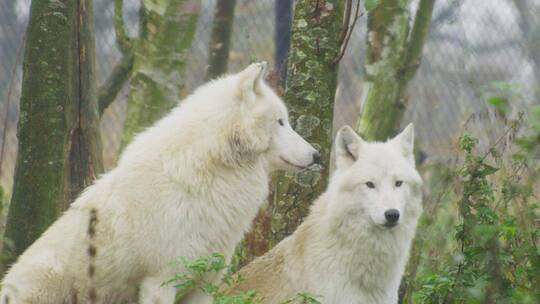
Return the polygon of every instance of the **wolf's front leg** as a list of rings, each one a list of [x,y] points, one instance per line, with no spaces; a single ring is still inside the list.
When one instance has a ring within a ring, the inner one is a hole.
[[[162,284],[167,281],[167,278],[159,276],[157,277],[148,277],[143,280],[141,284],[140,289],[139,304],[173,304],[175,299],[176,292],[176,288],[172,286]]]

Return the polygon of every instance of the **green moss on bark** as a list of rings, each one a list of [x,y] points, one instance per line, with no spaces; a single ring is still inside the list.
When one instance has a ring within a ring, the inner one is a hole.
[[[284,98],[290,110],[290,122],[296,131],[321,152],[323,166],[317,170],[312,170],[294,174],[280,174],[276,180],[276,189],[270,208],[273,214],[271,241],[277,242],[295,230],[298,225],[307,213],[310,205],[326,187],[328,176],[332,135],[333,107],[337,81],[337,66],[334,62],[338,55],[340,50],[339,38],[342,27],[344,7],[344,1],[312,1],[302,0],[297,2],[292,28],[291,47],[290,56],[288,60],[288,74],[285,94]]]
[[[49,226],[83,188],[90,183],[101,170],[101,153],[97,119],[97,101],[95,91],[93,23],[91,16],[92,8],[90,0],[79,0],[74,3],[70,1],[32,1],[23,65],[23,79],[18,134],[19,146],[12,199],[9,210],[5,238],[10,240],[14,255],[20,254]]]
[[[148,4],[144,9],[144,17],[145,21],[141,30],[141,38],[135,43],[134,56],[134,71],[131,84],[131,89],[128,102],[128,110],[122,142],[122,146],[126,146],[135,135],[158,120],[180,100],[184,87],[182,80],[184,70],[186,66],[186,57],[192,42],[196,27],[198,15],[198,1],[192,0],[169,0],[163,8]]]
[[[385,140],[395,134],[398,130],[408,102],[406,94],[407,85],[414,75],[419,65],[424,44],[429,28],[434,4],[434,0],[421,0],[417,11],[413,29],[409,29],[409,21],[408,0],[380,0],[376,7],[368,15],[367,49],[365,71],[363,108],[357,128],[359,133],[369,140]]]

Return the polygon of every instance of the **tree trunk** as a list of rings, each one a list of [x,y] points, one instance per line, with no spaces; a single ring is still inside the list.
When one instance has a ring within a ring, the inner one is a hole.
[[[199,8],[198,1],[192,0],[170,0],[160,7],[152,2],[145,1],[144,13],[141,22],[141,37],[135,42],[134,59],[134,70],[131,82],[131,90],[129,96],[127,117],[121,146],[125,147],[131,140],[133,136],[152,124],[160,118],[178,102],[185,84],[181,81],[186,64],[186,57],[192,42],[196,27]]]
[[[367,49],[363,90],[362,111],[357,129],[367,140],[385,140],[398,132],[407,103],[406,89],[407,85],[414,75],[420,63],[423,47],[430,25],[435,0],[421,0],[416,14],[413,30],[409,29],[409,18],[408,1],[400,0],[380,0],[378,4],[368,15]]]
[[[290,111],[290,121],[296,131],[321,152],[322,167],[315,170],[310,170],[295,174],[279,174],[273,199],[270,206],[273,216],[271,241],[277,242],[294,231],[307,213],[310,205],[325,188],[327,184],[332,135],[333,107],[336,88],[338,67],[334,62],[340,51],[339,35],[343,25],[344,1],[324,1],[300,0],[296,2],[295,13],[292,29],[291,49],[288,65],[288,75],[286,84],[285,99]]]
[[[412,29],[409,26],[409,1],[399,0],[380,0],[375,8],[368,15],[367,49],[362,104],[362,111],[357,128],[359,133],[366,139],[371,140],[384,141],[398,132],[408,102],[406,94],[407,85],[414,76],[420,64],[424,44],[430,27],[435,0],[420,0]],[[416,241],[412,250],[411,262],[407,270],[408,277],[403,279],[399,294],[399,303],[403,303],[403,298],[410,299],[419,256],[418,246],[422,246],[421,242]]]
[[[15,256],[23,252],[57,217],[82,190],[91,183],[102,170],[101,153],[95,80],[94,36],[91,0],[49,2],[45,1],[32,1],[23,64],[23,77],[20,116],[18,133],[19,145],[13,193],[8,216],[5,238],[9,240],[4,248],[12,247],[13,255],[6,258],[11,261]]]
[[[227,68],[228,62],[230,45],[236,0],[218,0],[216,4],[209,47],[210,45],[209,58],[209,65],[206,76],[207,80],[215,78],[227,72]]]
[[[277,0],[275,4],[275,69],[278,71],[282,81],[281,85],[283,86],[286,78],[287,68],[287,57],[290,48],[292,16],[293,0]]]

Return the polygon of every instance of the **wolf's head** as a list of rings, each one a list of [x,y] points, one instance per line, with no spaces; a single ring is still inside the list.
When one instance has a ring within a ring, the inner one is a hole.
[[[266,158],[271,169],[285,169],[292,170],[305,168],[320,160],[320,154],[297,133],[293,130],[289,122],[288,112],[284,103],[266,83],[263,78],[266,70],[266,62],[252,64],[240,73],[234,75],[236,88],[234,99],[239,112],[228,139],[231,146],[238,151],[247,153],[254,152]]]
[[[396,137],[385,142],[366,142],[348,126],[342,127],[338,132],[335,143],[336,159],[336,170],[329,189],[336,197],[331,202],[330,210],[336,210],[341,217],[346,217],[344,220],[358,227],[375,227],[384,230],[391,230],[400,225],[411,223],[415,225],[421,211],[421,178],[415,167],[413,151],[414,133],[412,124],[410,124]]]

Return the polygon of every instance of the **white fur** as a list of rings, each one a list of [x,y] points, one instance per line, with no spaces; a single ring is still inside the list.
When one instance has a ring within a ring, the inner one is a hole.
[[[327,190],[314,204],[310,214],[294,234],[284,240],[263,257],[257,259],[239,272],[244,281],[233,290],[257,290],[264,299],[263,303],[281,303],[299,293],[306,292],[321,296],[322,304],[386,304],[397,303],[398,289],[407,261],[410,247],[415,233],[418,218],[421,214],[421,178],[415,168],[412,152],[413,146],[413,132],[411,124],[397,137],[385,143],[366,143],[349,127],[342,128],[338,133],[335,146],[337,169],[331,180]],[[400,217],[396,226],[387,227],[384,212],[390,209],[399,209]],[[367,187],[366,182],[372,182],[376,188]],[[400,186],[396,186],[396,181],[404,181]]]
[[[80,196],[64,214],[30,247],[22,254],[3,279],[0,303],[20,304],[25,303],[68,303],[75,293],[80,304],[86,302],[90,286],[97,291],[98,303],[118,303],[137,299],[136,289],[140,286],[140,303],[172,303],[176,292],[173,287],[161,285],[183,269],[172,266],[171,262],[179,257],[192,259],[215,252],[223,252],[229,259],[268,193],[269,173],[276,168],[296,168],[310,166],[316,151],[289,127],[286,107],[262,79],[266,63],[257,63],[249,66],[242,72],[219,79],[202,86],[186,99],[167,116],[136,137],[122,155],[117,167],[101,177]],[[97,210],[95,276],[91,284],[87,272],[89,263],[87,226],[92,208]],[[282,119],[287,123],[282,127],[277,120]]]

